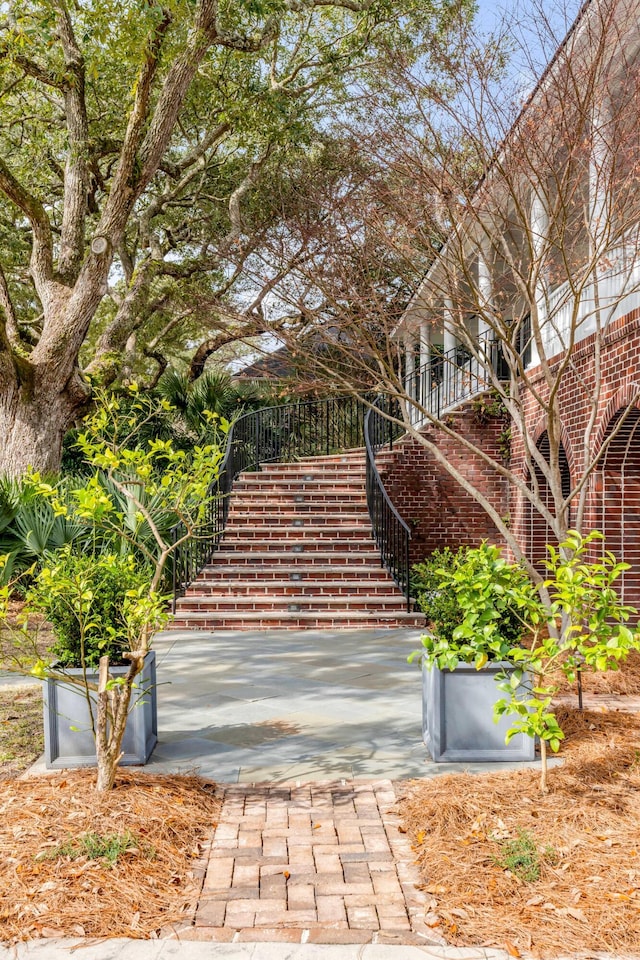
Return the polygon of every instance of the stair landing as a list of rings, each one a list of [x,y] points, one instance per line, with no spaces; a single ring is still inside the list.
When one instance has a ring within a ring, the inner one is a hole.
[[[204,568],[177,603],[172,629],[228,630],[311,629],[343,629],[423,627],[425,616],[407,611],[404,596],[380,564],[380,556],[372,537],[365,492],[365,457],[361,451],[349,454],[266,465],[260,472],[242,474],[234,485],[225,534],[211,564]]]

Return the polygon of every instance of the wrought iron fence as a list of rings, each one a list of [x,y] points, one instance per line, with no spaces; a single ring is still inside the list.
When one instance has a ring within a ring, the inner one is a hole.
[[[172,572],[173,606],[202,568],[209,562],[223,535],[228,516],[230,495],[234,481],[241,472],[258,470],[263,463],[295,460],[303,457],[326,455],[364,446],[364,423],[367,405],[358,398],[347,396],[294,403],[260,409],[239,417],[232,426],[227,438],[226,450],[217,480],[209,489],[203,518],[196,531],[174,550]],[[187,534],[187,526],[181,522],[172,529],[174,545]]]
[[[440,418],[442,414],[463,402],[489,390],[492,384],[491,370],[501,379],[508,379],[508,370],[499,344],[491,332],[481,334],[472,351],[460,345],[452,349],[438,353],[408,378],[405,386],[407,394],[416,404],[414,422],[421,420],[420,407],[433,417]]]
[[[389,419],[389,416],[399,418],[400,408],[397,401],[382,397],[377,399],[366,415],[364,429],[366,453],[366,488],[368,508],[373,528],[373,536],[380,551],[381,563],[389,572],[406,597],[407,611],[411,611],[410,582],[410,563],[409,542],[411,538],[410,529],[393,504],[381,478],[376,462],[376,455],[385,445],[392,449],[394,440],[404,433],[404,426]]]

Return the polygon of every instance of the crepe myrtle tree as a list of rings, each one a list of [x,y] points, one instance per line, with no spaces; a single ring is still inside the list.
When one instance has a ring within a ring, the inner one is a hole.
[[[56,0],[10,0],[0,10],[0,269],[0,472],[19,476],[29,466],[46,472],[58,469],[63,434],[85,409],[91,390],[87,377],[109,383],[137,351],[162,364],[162,341],[184,325],[186,340],[198,329],[241,323],[260,328],[260,298],[234,309],[225,303],[247,253],[259,243],[264,222],[276,214],[269,204],[269,183],[283,174],[288,158],[306,150],[332,111],[340,111],[355,79],[374,72],[385,52],[401,45],[411,59],[411,45],[438,33],[462,10],[472,10],[468,0],[338,0],[90,0],[82,4]]]
[[[473,477],[443,452],[438,440],[448,436],[508,485],[512,502],[520,501],[540,519],[552,542],[565,543],[569,528],[584,533],[592,478],[640,396],[639,377],[625,370],[630,390],[625,411],[604,441],[598,446],[599,416],[609,395],[602,373],[609,323],[638,290],[640,200],[638,128],[640,81],[634,46],[624,43],[635,25],[628,5],[618,0],[587,5],[562,45],[545,6],[534,3],[530,21],[541,33],[534,43],[517,23],[504,24],[489,43],[463,23],[457,40],[439,48],[449,85],[444,94],[434,90],[431,74],[392,55],[386,63],[387,85],[369,93],[370,112],[350,125],[357,172],[328,194],[320,183],[310,185],[306,209],[318,211],[314,226],[315,256],[301,268],[296,264],[278,290],[285,311],[298,310],[325,349],[307,350],[304,361],[327,382],[365,398],[372,388],[399,403],[395,419],[486,512],[511,553],[545,594],[543,571],[527,555],[513,525]],[[488,452],[460,426],[446,397],[448,385],[459,402],[476,395],[480,416],[505,416],[505,442],[518,450],[517,460]],[[563,404],[570,391],[586,410],[584,435],[574,441],[570,490],[563,475]],[[523,99],[521,76],[540,76],[542,66],[532,61],[531,50],[557,51],[541,82]],[[410,371],[419,367],[418,347],[426,341],[433,366],[423,382]],[[589,334],[588,363],[577,364],[575,346]],[[286,327],[279,335],[298,356],[304,351],[297,333],[287,338]],[[292,237],[309,231],[307,219],[287,224]],[[543,422],[548,441],[546,449],[537,445],[537,429]],[[517,69],[508,68],[505,51],[511,52]],[[456,347],[443,356],[444,340]],[[441,383],[441,403],[432,402]],[[458,71],[446,69],[454,56]]]
[[[113,787],[133,691],[155,632],[166,625],[168,598],[163,591],[167,567],[174,553],[189,540],[198,537],[213,497],[224,445],[217,441],[196,447],[188,454],[174,448],[170,441],[155,439],[136,446],[136,434],[157,412],[155,401],[137,395],[136,387],[131,388],[133,399],[99,393],[97,406],[85,422],[77,442],[92,473],[62,499],[58,487],[43,480],[37,472],[28,474],[25,481],[35,495],[46,499],[59,515],[86,528],[78,542],[46,557],[31,586],[27,588],[25,606],[17,616],[11,616],[12,593],[17,583],[9,581],[0,586],[0,656],[4,668],[44,679],[50,677],[81,688],[86,698],[95,737],[97,765],[97,790],[104,793]],[[49,616],[54,625],[72,622],[73,642],[59,635],[50,652],[44,650],[37,634],[43,618],[37,614]],[[111,676],[110,667],[114,660],[129,662],[125,676]],[[228,431],[229,423],[215,415],[220,439]],[[68,674],[64,667],[70,664],[83,670],[78,676]],[[101,595],[111,590],[107,616]],[[97,661],[99,669],[97,684],[90,679]],[[7,563],[8,556],[0,557],[0,569]]]

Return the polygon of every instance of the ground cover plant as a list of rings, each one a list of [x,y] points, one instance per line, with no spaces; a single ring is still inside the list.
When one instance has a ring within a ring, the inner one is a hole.
[[[562,765],[554,770],[548,793],[540,795],[536,770],[519,770],[486,775],[454,774],[408,783],[400,807],[429,896],[427,925],[458,946],[498,946],[514,957],[529,954],[549,960],[570,954],[590,955],[595,951],[610,951],[620,955],[636,953],[640,938],[640,846],[638,835],[640,816],[640,716],[616,711],[583,711],[562,708],[557,715],[567,737],[561,748]]]
[[[213,783],[194,776],[159,776],[130,771],[118,773],[115,788],[106,796],[95,793],[93,773],[76,771],[64,775],[0,783],[0,940],[9,942],[50,936],[115,937],[146,938],[170,934],[171,926],[190,919],[190,909],[200,891],[194,863],[215,824],[220,806]]]

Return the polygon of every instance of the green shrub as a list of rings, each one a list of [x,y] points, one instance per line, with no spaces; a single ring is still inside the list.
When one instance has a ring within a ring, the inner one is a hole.
[[[118,556],[110,554],[78,555],[67,548],[60,551],[39,573],[33,585],[29,598],[33,608],[40,611],[52,625],[56,639],[52,652],[62,666],[97,668],[101,655],[108,655],[112,663],[121,662],[123,651],[131,650],[135,626],[132,622],[131,612],[137,598],[149,587],[151,575],[137,564],[133,556]]]
[[[424,649],[418,653],[429,663],[436,663],[442,669],[453,669],[458,661],[473,663],[479,668],[489,661],[509,659],[512,648],[519,643],[525,631],[524,609],[527,599],[536,590],[523,568],[504,559],[498,547],[483,542],[478,548],[462,547],[455,553],[449,550],[435,552],[426,563],[414,567],[414,582],[419,605],[426,615],[430,633],[421,639]]]
[[[455,629],[461,621],[462,617],[461,609],[454,592],[441,590],[441,575],[439,571],[452,569],[464,559],[467,548],[461,547],[455,552],[448,547],[442,550],[437,549],[423,562],[413,566],[411,572],[411,592],[420,610],[425,613],[427,623],[431,631],[444,639],[450,640]]]

